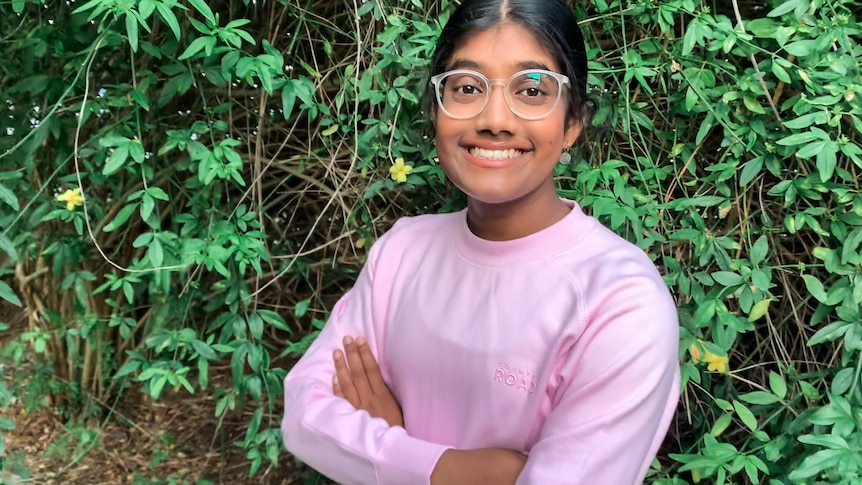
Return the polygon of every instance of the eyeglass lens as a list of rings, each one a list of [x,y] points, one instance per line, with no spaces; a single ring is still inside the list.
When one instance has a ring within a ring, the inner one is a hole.
[[[553,110],[559,99],[561,88],[557,78],[543,71],[526,71],[508,80],[504,87],[504,96],[510,108],[516,115],[530,119],[542,118]],[[444,110],[451,116],[457,118],[470,118],[476,116],[484,109],[491,96],[491,87],[486,79],[476,73],[464,72],[453,72],[441,77],[439,84],[438,98]]]

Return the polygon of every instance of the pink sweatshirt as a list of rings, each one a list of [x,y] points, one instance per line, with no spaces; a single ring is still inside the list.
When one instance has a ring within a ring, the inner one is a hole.
[[[567,201],[573,208],[568,216],[547,229],[518,240],[494,242],[477,238],[467,228],[465,212],[402,219],[374,245],[354,287],[340,299],[320,336],[286,377],[283,431],[286,448],[303,461],[341,484],[426,485],[441,454],[448,448],[467,449],[498,447],[523,451],[529,458],[517,484],[621,485],[640,484],[669,427],[679,397],[678,326],[676,307],[658,272],[643,252],[583,213],[575,203]],[[356,409],[330,391],[334,367],[331,355],[345,335],[367,337],[388,385],[403,408],[405,427],[390,427],[385,420]]]

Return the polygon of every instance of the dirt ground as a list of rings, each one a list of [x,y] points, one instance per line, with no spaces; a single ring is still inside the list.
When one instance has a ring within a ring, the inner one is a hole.
[[[167,484],[243,484],[278,485],[297,484],[308,485],[325,483],[324,479],[310,478],[311,474],[286,454],[277,468],[265,463],[254,477],[248,478],[249,464],[243,451],[233,444],[243,440],[251,413],[233,412],[220,421],[214,417],[215,401],[210,397],[181,394],[167,396],[157,402],[127,390],[114,408],[114,413],[102,421],[69,424],[46,408],[36,412],[25,412],[22,402],[17,402],[4,414],[15,423],[16,429],[2,432],[6,442],[5,464],[0,469],[0,485],[44,484],[49,485],[69,484],[73,485],[126,484],[144,485]],[[0,321],[16,326],[26,324],[22,309],[0,304]],[[3,338],[18,332],[2,332],[0,336],[0,346]]]

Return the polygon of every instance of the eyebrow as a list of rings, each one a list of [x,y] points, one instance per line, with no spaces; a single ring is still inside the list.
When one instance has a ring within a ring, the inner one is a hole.
[[[460,58],[455,60],[449,65],[448,70],[465,69],[481,70],[482,65],[472,60]],[[517,70],[538,69],[553,71],[553,70],[543,63],[535,61],[522,61],[516,65]]]

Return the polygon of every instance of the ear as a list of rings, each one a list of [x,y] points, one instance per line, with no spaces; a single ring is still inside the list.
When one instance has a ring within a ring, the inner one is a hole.
[[[573,117],[568,121],[564,134],[564,141],[567,148],[571,147],[576,142],[580,135],[582,130],[582,123],[578,120]]]

